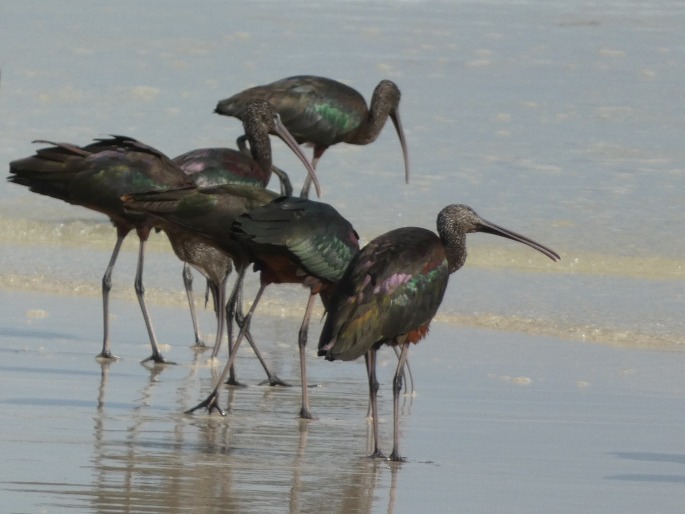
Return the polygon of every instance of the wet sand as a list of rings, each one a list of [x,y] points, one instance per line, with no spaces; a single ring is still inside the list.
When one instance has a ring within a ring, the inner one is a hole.
[[[677,512],[685,499],[685,453],[681,444],[684,421],[682,372],[685,356],[680,348],[648,350],[576,342],[435,323],[428,339],[410,354],[417,392],[402,399],[401,451],[408,461],[400,465],[367,459],[369,426],[365,418],[367,393],[362,363],[329,363],[310,355],[311,403],[317,419],[309,422],[295,418],[299,407],[298,368],[294,339],[298,318],[265,316],[255,319],[255,335],[280,376],[295,387],[273,388],[258,385],[263,375],[249,351],[241,350],[237,373],[248,388],[222,390],[222,405],[231,410],[226,417],[182,414],[210,392],[213,370],[205,365],[206,356],[189,350],[192,335],[186,309],[154,305],[159,334],[176,366],[146,368],[138,362],[149,354],[137,303],[114,301],[113,349],[122,359],[102,367],[94,358],[100,344],[99,303],[91,298],[1,291],[0,321],[2,368],[0,375],[1,435],[0,501],[5,512],[214,512],[420,512],[428,507],[431,512]],[[390,382],[395,358],[385,350],[380,369],[382,447],[389,453],[392,427]]]

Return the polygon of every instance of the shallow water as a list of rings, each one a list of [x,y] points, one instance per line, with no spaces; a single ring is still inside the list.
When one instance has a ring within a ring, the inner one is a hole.
[[[3,5],[0,38],[0,160],[7,162],[34,152],[34,138],[84,143],[110,132],[134,136],[173,156],[200,146],[231,145],[240,132],[239,122],[211,114],[216,101],[244,88],[302,72],[343,79],[368,98],[381,77],[397,81],[403,93],[401,113],[408,140],[412,170],[410,186],[403,184],[400,144],[389,126],[372,146],[333,146],[318,163],[324,198],[351,220],[365,241],[402,224],[433,228],[437,212],[447,203],[467,203],[487,219],[527,235],[559,251],[563,259],[556,264],[522,246],[485,235],[471,236],[467,266],[454,276],[430,336],[412,355],[419,394],[404,408],[402,450],[410,462],[400,467],[364,460],[367,432],[363,366],[328,364],[312,359],[314,423],[295,420],[299,391],[255,387],[262,374],[248,354],[240,362],[239,374],[254,387],[233,392],[233,413],[225,420],[179,414],[209,391],[212,373],[186,349],[192,335],[181,288],[180,265],[161,236],[152,238],[145,279],[154,322],[168,356],[180,364],[157,374],[137,364],[149,352],[132,288],[136,245],[127,241],[114,274],[113,348],[123,359],[102,372],[93,359],[101,340],[100,281],[114,242],[113,230],[103,216],[7,185],[0,186],[0,296],[2,300],[0,399],[4,404],[0,445],[7,462],[1,471],[0,499],[7,512],[184,510],[414,512],[430,504],[435,511],[579,512],[675,511],[682,504],[683,458],[680,443],[685,294],[683,115],[678,109],[685,64],[685,7],[673,2],[403,2],[397,1],[240,3],[171,1],[162,10],[130,1],[102,4],[80,0],[65,5],[37,0]],[[291,381],[298,375],[293,342],[306,297],[301,287],[270,288],[261,304],[257,331],[280,375]],[[388,384],[394,359],[384,357],[384,446],[388,449],[391,424]],[[275,159],[299,184],[302,165],[276,140]],[[211,340],[212,313],[201,313],[206,340]]]
[[[682,504],[685,460],[681,446],[684,353],[628,349],[486,330],[455,329],[443,323],[434,323],[430,341],[410,355],[418,394],[402,398],[401,451],[409,460],[400,466],[367,459],[369,427],[364,418],[367,398],[363,364],[329,363],[310,356],[311,404],[318,420],[298,421],[299,389],[259,387],[262,374],[247,352],[238,361],[238,374],[249,387],[222,391],[222,405],[231,409],[227,417],[181,414],[209,392],[211,375],[203,357],[179,343],[164,351],[180,365],[150,370],[136,362],[149,351],[141,333],[136,304],[125,301],[114,301],[115,350],[123,359],[103,368],[94,361],[99,325],[96,303],[76,296],[16,293],[3,293],[0,326],[2,349],[0,447],[5,463],[0,470],[0,494],[5,512],[184,512],[417,512],[429,505],[432,512],[478,512],[581,512],[673,512]],[[297,351],[286,335],[296,330],[297,320],[262,315],[254,327],[269,361],[276,365],[278,375],[297,386]],[[395,359],[383,351],[379,369],[382,448],[389,452],[391,444],[390,380]],[[161,341],[175,340],[188,329],[183,308],[156,306]]]

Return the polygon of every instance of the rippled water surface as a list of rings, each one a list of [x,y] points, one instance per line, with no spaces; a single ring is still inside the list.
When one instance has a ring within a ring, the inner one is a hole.
[[[447,203],[468,203],[483,217],[547,244],[563,255],[558,264],[509,241],[485,235],[470,235],[468,264],[454,276],[429,338],[411,353],[418,394],[404,399],[402,449],[410,461],[400,467],[365,459],[368,429],[363,365],[319,363],[311,352],[312,402],[318,420],[308,423],[297,421],[299,390],[258,387],[262,374],[247,351],[238,370],[250,387],[223,394],[232,410],[226,419],[180,414],[208,392],[213,378],[203,356],[194,357],[179,264],[161,235],[152,237],[145,278],[154,321],[167,354],[180,365],[152,371],[137,364],[147,353],[144,328],[133,293],[136,243],[126,243],[114,274],[113,345],[122,360],[102,369],[93,359],[101,343],[100,281],[114,242],[114,229],[101,215],[5,184],[0,185],[0,296],[2,300],[0,398],[3,408],[0,449],[7,457],[0,473],[0,501],[7,512],[226,510],[240,512],[416,512],[422,510],[480,512],[671,512],[682,504],[682,344],[685,340],[685,240],[682,84],[685,73],[685,7],[673,2],[375,2],[171,2],[60,3],[35,0],[3,4],[0,37],[0,160],[6,163],[34,152],[34,138],[83,143],[105,134],[127,134],[174,156],[195,147],[233,145],[241,124],[211,113],[217,101],[247,87],[303,72],[334,77],[355,86],[367,99],[380,78],[394,79],[402,90],[401,112],[410,150],[412,180],[405,186],[399,142],[389,126],[372,146],[332,146],[317,166],[325,197],[351,220],[365,241],[403,224],[434,228],[436,213]],[[294,343],[306,296],[300,286],[269,289],[254,330],[281,376],[298,385]],[[389,449],[391,428],[389,380],[395,363],[389,354],[383,364],[384,446]],[[301,182],[301,164],[276,140],[275,161]],[[206,340],[212,338],[212,313],[201,313]],[[314,348],[319,325],[314,322],[310,345]]]

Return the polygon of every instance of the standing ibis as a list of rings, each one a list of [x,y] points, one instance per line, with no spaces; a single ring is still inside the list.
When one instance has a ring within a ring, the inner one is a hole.
[[[111,275],[123,241],[129,232],[135,229],[140,241],[135,286],[136,293],[148,331],[152,352],[150,359],[157,363],[168,363],[159,350],[156,338],[144,299],[143,272],[145,244],[151,231],[157,224],[157,220],[145,214],[124,212],[121,196],[128,192],[154,190],[158,191],[193,186],[187,176],[163,154],[157,150],[133,139],[120,136],[114,136],[108,139],[100,139],[84,147],[64,143],[38,142],[52,145],[37,151],[35,155],[10,162],[10,182],[26,186],[32,191],[100,212],[108,216],[116,228],[117,239],[102,281],[104,325],[103,347],[98,357],[106,359],[116,359],[110,348],[109,319],[109,294],[112,286]]]
[[[240,243],[248,258],[260,272],[260,286],[235,343],[233,352],[213,390],[205,400],[186,412],[190,413],[200,408],[206,408],[210,413],[215,410],[225,414],[218,404],[218,393],[228,375],[240,343],[248,329],[252,316],[266,287],[272,283],[301,283],[311,290],[298,338],[302,381],[302,405],[300,413],[301,418],[312,418],[308,403],[305,352],[309,322],[316,294],[320,294],[325,304],[333,285],[342,275],[348,264],[359,249],[357,234],[350,223],[346,220],[330,205],[301,198],[280,197],[263,206],[257,207],[237,217],[232,226],[230,234],[221,234],[210,226],[199,228],[201,233],[212,238],[222,246],[234,240]],[[226,226],[219,217],[215,219],[217,226]]]
[[[426,229],[414,227],[399,228],[382,235],[369,242],[354,259],[333,292],[327,307],[327,315],[320,338],[318,354],[329,360],[353,361],[364,354],[368,370],[369,393],[373,419],[374,447],[372,457],[383,457],[378,444],[378,413],[376,399],[378,384],[376,377],[376,351],[384,344],[401,346],[399,362],[393,380],[393,400],[394,414],[393,449],[389,460],[402,461],[399,452],[399,395],[402,384],[401,372],[410,343],[416,343],[426,336],[431,321],[440,306],[450,275],[462,267],[466,259],[466,233],[485,232],[514,240],[530,246],[555,261],[560,258],[556,252],[526,237],[482,219],[469,206],[453,204],[442,209],[437,218],[438,235]]]
[[[317,293],[325,304],[334,285],[341,277],[350,261],[359,251],[359,237],[351,224],[330,205],[301,198],[281,197],[265,205],[254,209],[238,217],[233,224],[233,236],[243,244],[260,275],[260,288],[257,299],[269,284],[280,283],[299,283],[309,288],[310,292],[303,320],[298,333],[298,341],[302,394],[302,404],[299,416],[305,419],[313,419],[309,406],[307,390],[306,356],[305,352],[310,318]]]
[[[353,88],[332,79],[308,75],[303,75],[282,79],[269,84],[253,87],[220,101],[214,112],[243,119],[248,102],[255,99],[263,99],[271,103],[279,113],[284,124],[299,143],[312,145],[314,149],[312,164],[315,169],[319,159],[328,147],[340,142],[361,145],[375,142],[389,115],[400,139],[405,166],[405,181],[409,180],[408,152],[398,110],[401,94],[396,84],[388,80],[383,80],[375,87],[369,108],[361,94]],[[307,177],[300,196],[308,197],[310,183]],[[238,146],[245,146],[239,137]]]
[[[251,156],[238,150],[227,148],[205,148],[189,151],[173,159],[174,163],[181,167],[199,189],[224,184],[239,184],[265,188],[272,174],[272,156],[269,132],[276,132],[302,162],[309,173],[315,173],[299,146],[280,121],[280,117],[271,104],[262,100],[253,100],[247,105],[243,123],[245,133],[250,143]],[[195,330],[196,346],[202,346],[199,335],[192,297],[192,276],[188,267],[192,264],[208,281],[209,287],[213,294],[217,316],[216,349],[222,340],[224,325],[224,304],[226,280],[232,268],[230,256],[207,244],[204,239],[187,230],[179,229],[172,224],[167,223],[163,227],[169,237],[172,247],[179,258],[184,261],[183,276]],[[231,319],[229,319],[229,340],[230,336]]]
[[[238,275],[226,307],[226,318],[218,314],[230,324],[232,318],[235,314],[244,276],[250,261],[241,244],[232,237],[231,224],[236,217],[254,208],[265,204],[277,197],[277,194],[262,188],[231,184],[227,184],[210,188],[196,189],[184,189],[133,194],[128,194],[123,197],[126,212],[141,213],[156,219],[160,227],[175,240],[177,245],[185,244],[186,240],[192,241],[187,246],[196,249],[210,248],[212,256],[217,249],[232,261]],[[270,385],[286,385],[271,373],[254,343],[247,337],[266,372]],[[219,290],[216,305],[223,309],[223,293]],[[239,385],[232,367],[229,383]],[[202,264],[208,271],[212,270],[212,260],[208,260]],[[218,339],[211,356],[216,357],[220,347]],[[229,353],[233,354],[233,347],[229,343]],[[242,327],[247,325],[244,321],[238,324]]]

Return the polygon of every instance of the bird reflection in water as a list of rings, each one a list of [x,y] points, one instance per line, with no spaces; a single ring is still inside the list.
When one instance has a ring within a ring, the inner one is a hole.
[[[381,510],[394,511],[395,489],[399,467],[383,461],[341,454],[330,457],[330,434],[336,420],[312,425],[305,420],[284,416],[274,404],[283,404],[286,396],[293,401],[280,408],[289,413],[298,398],[288,390],[227,388],[229,411],[241,410],[245,404],[254,409],[254,396],[265,399],[258,407],[258,416],[201,416],[189,417],[178,414],[179,406],[186,407],[197,393],[196,367],[191,365],[186,375],[179,377],[168,371],[161,374],[152,373],[131,392],[132,401],[109,402],[108,397],[125,377],[111,373],[107,363],[103,363],[94,418],[91,483],[58,494],[72,506],[75,498],[81,498],[93,512],[120,510],[135,511],[153,508],[158,512],[178,512],[196,508],[200,497],[204,509],[249,512],[272,510],[295,512],[310,510],[345,513]],[[335,447],[356,447],[362,432],[344,429]],[[337,483],[341,489],[333,497],[325,484]],[[349,401],[336,404],[341,411],[349,407]],[[160,406],[159,398],[169,399],[166,406]]]

